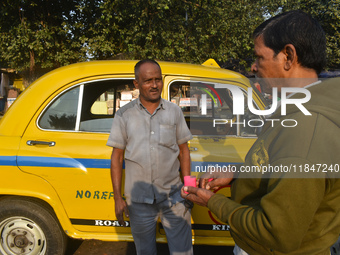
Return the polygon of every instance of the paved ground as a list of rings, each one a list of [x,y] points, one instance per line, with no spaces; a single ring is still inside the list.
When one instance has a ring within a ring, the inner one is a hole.
[[[76,241],[72,241],[66,254],[67,255],[136,255],[134,244],[130,242],[106,242],[95,240],[89,240],[82,242]],[[194,245],[194,255],[202,255],[213,254],[217,255],[221,254],[226,255],[232,255],[233,247],[212,246],[200,245]],[[169,255],[167,244],[158,244],[158,255]]]

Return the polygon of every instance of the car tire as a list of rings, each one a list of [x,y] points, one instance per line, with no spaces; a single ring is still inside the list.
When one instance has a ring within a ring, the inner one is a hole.
[[[0,254],[6,255],[11,254],[38,255],[63,255],[65,252],[67,239],[65,234],[57,220],[53,212],[46,207],[34,200],[22,198],[7,198],[0,201]]]

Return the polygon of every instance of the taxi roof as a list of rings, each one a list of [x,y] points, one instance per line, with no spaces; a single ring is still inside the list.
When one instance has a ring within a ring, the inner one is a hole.
[[[94,61],[84,62],[73,64],[56,69],[48,73],[39,79],[46,77],[47,76],[52,76],[66,74],[71,73],[73,74],[66,77],[73,79],[84,77],[84,71],[86,70],[88,76],[108,74],[134,74],[134,67],[137,62],[136,60],[103,60],[101,61]],[[201,65],[184,63],[176,62],[171,62],[159,61],[162,71],[162,75],[179,75],[195,77],[220,78],[243,78],[244,76],[236,72],[211,65]]]

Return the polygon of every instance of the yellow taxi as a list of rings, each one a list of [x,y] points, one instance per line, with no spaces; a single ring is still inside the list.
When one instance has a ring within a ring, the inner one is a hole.
[[[96,239],[108,241],[133,241],[129,226],[129,218],[125,219],[125,227],[119,225],[114,212],[114,197],[110,176],[110,162],[111,148],[106,145],[115,111],[138,96],[139,92],[133,86],[135,61],[120,61],[99,61],[79,63],[57,69],[43,76],[24,90],[0,121],[0,172],[1,176],[0,195],[0,254],[9,254],[64,254],[67,237],[82,239]],[[192,164],[192,175],[198,176],[210,169],[223,172],[230,164],[237,164],[243,161],[248,150],[254,142],[261,118],[253,114],[250,109],[265,109],[264,100],[255,88],[248,90],[252,86],[249,80],[237,73],[220,68],[212,59],[201,65],[178,63],[160,62],[164,83],[162,97],[180,106],[183,111],[193,136],[190,145]],[[193,244],[224,245],[234,245],[228,226],[222,222],[206,208],[195,205],[192,211]],[[166,242],[166,236],[160,223],[157,232],[157,242]],[[229,195],[229,188],[225,187],[217,191]],[[235,111],[235,106],[243,106],[243,112]]]

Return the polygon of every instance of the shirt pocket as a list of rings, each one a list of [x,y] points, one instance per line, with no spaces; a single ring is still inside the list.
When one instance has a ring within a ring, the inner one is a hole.
[[[167,125],[161,124],[160,127],[160,139],[159,143],[164,146],[171,148],[173,148],[176,144],[176,125]]]

